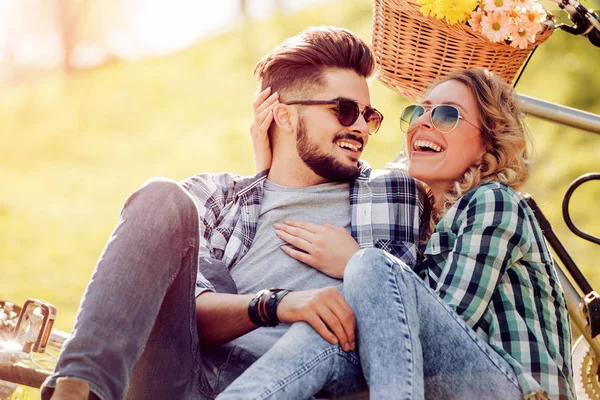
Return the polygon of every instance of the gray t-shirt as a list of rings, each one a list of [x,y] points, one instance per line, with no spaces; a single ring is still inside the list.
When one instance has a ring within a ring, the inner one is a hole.
[[[285,243],[275,235],[274,223],[281,223],[289,219],[311,222],[321,224],[327,222],[331,224],[344,227],[350,232],[351,220],[351,211],[349,199],[349,185],[342,183],[329,183],[306,187],[292,188],[279,185],[267,180],[264,184],[264,193],[255,237],[251,247],[241,260],[231,270],[231,275],[237,286],[239,294],[255,293],[262,289],[275,287],[297,291],[333,286],[342,289],[342,281],[331,277],[285,254],[279,247]],[[265,327],[259,328],[231,342],[258,357],[268,350],[285,332],[289,326],[282,324],[276,327]]]

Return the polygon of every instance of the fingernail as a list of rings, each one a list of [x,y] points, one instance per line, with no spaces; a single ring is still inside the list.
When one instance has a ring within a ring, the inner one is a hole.
[[[281,224],[279,223],[274,223],[273,226],[276,230],[277,229],[281,227]]]
[[[331,342],[334,344],[338,344],[338,341],[336,337],[332,337]]]

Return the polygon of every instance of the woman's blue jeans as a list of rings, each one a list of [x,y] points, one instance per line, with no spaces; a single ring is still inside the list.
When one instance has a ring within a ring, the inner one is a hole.
[[[354,311],[357,323],[357,341],[358,355],[354,352],[345,353],[338,345],[330,345],[306,324],[296,324],[271,349],[219,395],[217,399],[307,399],[324,389],[326,395],[347,395],[360,390],[363,373],[368,385],[369,397],[375,399],[518,399],[522,396],[514,373],[510,365],[495,352],[408,267],[399,260],[381,250],[367,249],[356,253],[347,266],[344,278],[344,296]]]

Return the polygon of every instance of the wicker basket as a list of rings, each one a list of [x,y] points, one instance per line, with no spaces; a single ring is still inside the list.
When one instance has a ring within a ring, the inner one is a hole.
[[[412,100],[418,99],[433,81],[455,70],[469,68],[487,68],[511,83],[533,48],[550,37],[552,30],[546,29],[537,36],[536,42],[526,49],[519,49],[503,43],[493,43],[464,24],[449,25],[443,21],[421,15],[419,4],[410,0],[373,0],[373,24],[372,47],[381,70],[380,80],[387,86]]]

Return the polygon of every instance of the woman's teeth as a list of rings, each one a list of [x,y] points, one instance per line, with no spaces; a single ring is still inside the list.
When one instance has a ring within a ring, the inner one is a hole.
[[[436,144],[432,142],[424,140],[416,140],[413,146],[414,150],[421,151],[428,151],[441,152],[442,148]]]

